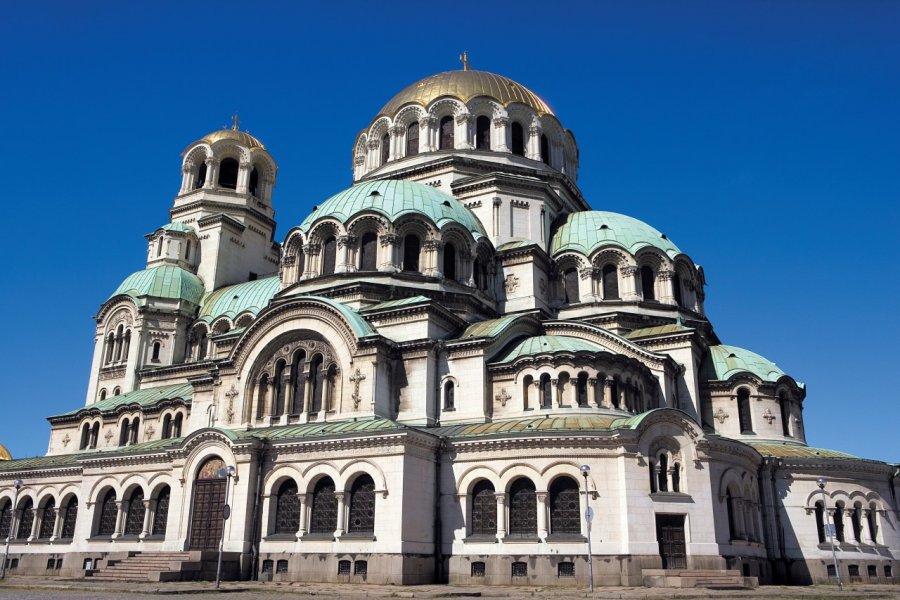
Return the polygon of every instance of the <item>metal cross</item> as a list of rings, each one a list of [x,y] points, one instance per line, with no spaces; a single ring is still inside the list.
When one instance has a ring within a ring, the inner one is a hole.
[[[358,366],[355,371],[349,378],[350,381],[354,383],[354,391],[351,397],[354,403],[354,407],[357,408],[361,400],[361,397],[359,393],[360,382],[366,379],[366,375],[359,370]]]

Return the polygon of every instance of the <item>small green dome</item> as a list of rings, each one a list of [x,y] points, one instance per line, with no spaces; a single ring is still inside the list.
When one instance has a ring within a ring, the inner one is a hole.
[[[233,319],[240,314],[249,311],[255,316],[264,308],[280,289],[280,278],[275,276],[224,287],[209,293],[204,297],[199,315],[200,319],[210,323],[220,316],[226,316]]]
[[[751,351],[737,347],[725,345],[710,346],[701,367],[701,378],[707,381],[726,381],[736,374],[743,373],[751,374],[766,382],[774,382],[786,374],[782,370],[769,360]]]
[[[345,224],[358,214],[368,212],[382,215],[392,222],[407,214],[418,214],[428,219],[440,229],[445,225],[452,222],[458,223],[469,231],[476,240],[486,235],[483,226],[474,214],[453,197],[434,188],[423,184],[402,180],[376,180],[358,184],[333,196],[314,209],[300,225],[301,230],[308,232],[316,222],[326,218],[333,218]]]
[[[522,340],[502,357],[497,360],[498,363],[512,363],[521,358],[558,353],[564,353],[575,354],[581,352],[586,352],[594,354],[605,352],[604,348],[590,341],[569,336],[542,335],[529,337]]]
[[[196,233],[195,229],[190,226],[180,222],[171,222],[161,227],[162,230],[183,233]]]
[[[204,293],[204,285],[198,276],[174,265],[161,265],[136,272],[127,277],[110,297],[125,294],[137,299],[144,297],[183,300],[199,306]]]
[[[584,211],[567,214],[565,222],[556,229],[551,241],[551,255],[555,256],[565,251],[574,251],[589,256],[595,251],[605,246],[618,246],[634,254],[643,248],[649,246],[659,249],[671,258],[682,252],[663,234],[649,225],[637,219],[617,213],[602,211]]]

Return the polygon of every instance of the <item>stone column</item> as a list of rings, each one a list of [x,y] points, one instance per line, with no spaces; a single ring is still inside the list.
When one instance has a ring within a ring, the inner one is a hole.
[[[318,270],[316,267],[316,259],[320,250],[320,245],[316,244],[308,243],[302,246],[302,251],[305,255],[304,264],[304,270],[301,276],[302,279],[306,279],[318,276]]]
[[[509,143],[508,139],[509,135],[509,119],[505,117],[497,117],[493,119],[494,131],[492,147],[495,151],[509,153],[510,151]]]
[[[378,270],[382,272],[398,272],[399,270],[396,259],[396,251],[399,240],[398,236],[394,234],[382,234],[379,238],[381,253]]]
[[[152,521],[152,503],[155,502],[151,499],[143,499],[144,515],[142,527],[142,530],[139,537],[142,539],[150,535],[150,528]]]
[[[554,378],[550,380],[551,386],[551,398],[552,400],[551,405],[559,408],[561,400],[559,390],[559,379]]]
[[[421,117],[418,121],[419,125],[419,153],[429,152],[434,150],[433,137],[433,127],[435,123],[435,118],[429,115]]]
[[[457,115],[455,121],[456,125],[454,135],[456,149],[474,149],[473,138],[472,124],[474,121],[474,116],[470,114],[466,113]]]
[[[506,509],[505,504],[506,496],[505,492],[495,492],[495,495],[497,503],[497,537],[501,542],[506,536]]]
[[[338,245],[339,257],[338,263],[335,270],[336,273],[343,273],[356,271],[355,265],[352,264],[350,260],[350,248],[356,241],[356,236],[347,235],[343,235],[338,237],[337,241]]]
[[[603,382],[604,387],[602,405],[605,408],[612,408],[612,389],[614,385],[614,379],[611,377],[607,377]]]
[[[379,166],[376,161],[378,154],[379,142],[376,140],[367,140],[366,145],[367,151],[364,160],[364,169],[366,172],[378,167]]]
[[[538,124],[534,123],[528,128],[528,138],[526,142],[526,157],[532,160],[541,161],[540,148],[540,137],[542,133],[541,127]]]
[[[621,298],[625,301],[635,302],[640,300],[641,296],[638,290],[637,279],[638,267],[630,265],[626,265],[619,268],[621,286],[620,293]]]
[[[55,522],[53,530],[51,537],[51,541],[55,540],[59,538],[61,534],[61,530],[69,507],[61,507],[57,509]]]
[[[600,298],[595,294],[593,277],[594,273],[594,269],[590,267],[586,267],[579,270],[580,279],[579,286],[579,302],[592,302]]]
[[[212,156],[205,159],[206,168],[207,166],[206,178],[204,182],[203,188],[210,189],[215,186],[215,181],[217,180],[218,164]]]
[[[188,192],[191,188],[192,179],[191,174],[192,165],[187,162],[183,164],[182,171],[182,181],[181,188],[179,194],[183,194]]]
[[[299,500],[299,526],[296,535],[298,539],[302,537],[306,534],[308,495],[306,494],[298,494]]]
[[[619,401],[619,408],[623,410],[627,410],[626,387],[624,384],[620,384],[618,389]]]
[[[588,390],[588,395],[587,399],[588,405],[593,405],[600,406],[597,396],[597,378],[588,378],[587,382]]]
[[[249,175],[253,164],[248,161],[240,161],[236,190],[238,193],[247,194],[249,185]]]
[[[33,515],[31,531],[28,537],[28,541],[38,539],[42,520],[45,512],[45,508],[33,507]]]
[[[128,501],[120,500],[116,500],[115,502],[117,510],[116,520],[114,532],[111,536],[112,538],[116,538],[122,535],[123,527],[129,504]]]
[[[667,269],[660,269],[657,277],[661,291],[659,301],[666,304],[677,305],[674,294],[674,278],[675,272]]]
[[[547,507],[548,492],[536,492],[537,508],[537,527],[538,537],[543,540],[548,536]]]
[[[425,240],[422,246],[422,258],[424,263],[422,271],[425,276],[439,278],[443,276],[438,265],[438,259],[439,251],[443,244],[438,240],[430,239],[432,240]]]
[[[345,492],[341,491],[334,493],[337,501],[337,510],[336,529],[334,533],[334,537],[340,537],[345,532]]]
[[[395,125],[389,129],[389,155],[388,162],[393,161],[403,157],[402,153],[399,149],[400,142],[402,138],[403,127],[399,125]]]

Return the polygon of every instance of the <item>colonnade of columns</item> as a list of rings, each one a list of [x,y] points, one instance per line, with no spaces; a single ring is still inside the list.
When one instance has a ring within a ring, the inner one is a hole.
[[[525,408],[537,407],[543,408],[579,406],[579,383],[584,380],[586,387],[586,403],[581,405],[602,408],[613,408],[635,413],[645,412],[649,407],[642,387],[628,381],[624,382],[616,376],[608,376],[600,374],[596,376],[590,376],[586,379],[553,377],[549,380],[552,406],[544,406],[542,388],[545,383],[539,378],[533,380],[532,384],[537,401],[532,403],[531,392],[526,389],[528,397],[523,399]]]

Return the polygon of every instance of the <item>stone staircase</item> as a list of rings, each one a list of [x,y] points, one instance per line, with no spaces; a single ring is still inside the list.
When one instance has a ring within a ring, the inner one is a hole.
[[[682,569],[642,569],[644,587],[699,588],[734,590],[755,588],[759,586],[757,577],[744,577],[739,570],[722,570],[708,569],[702,570]]]
[[[111,554],[105,559],[98,561],[96,568],[85,571],[85,576],[97,581],[134,582],[152,582],[214,580],[218,557],[218,552],[200,551],[186,551],[184,552],[130,552],[118,554]],[[223,557],[222,570],[222,577],[225,581],[238,579],[239,571],[239,553],[225,553]]]

